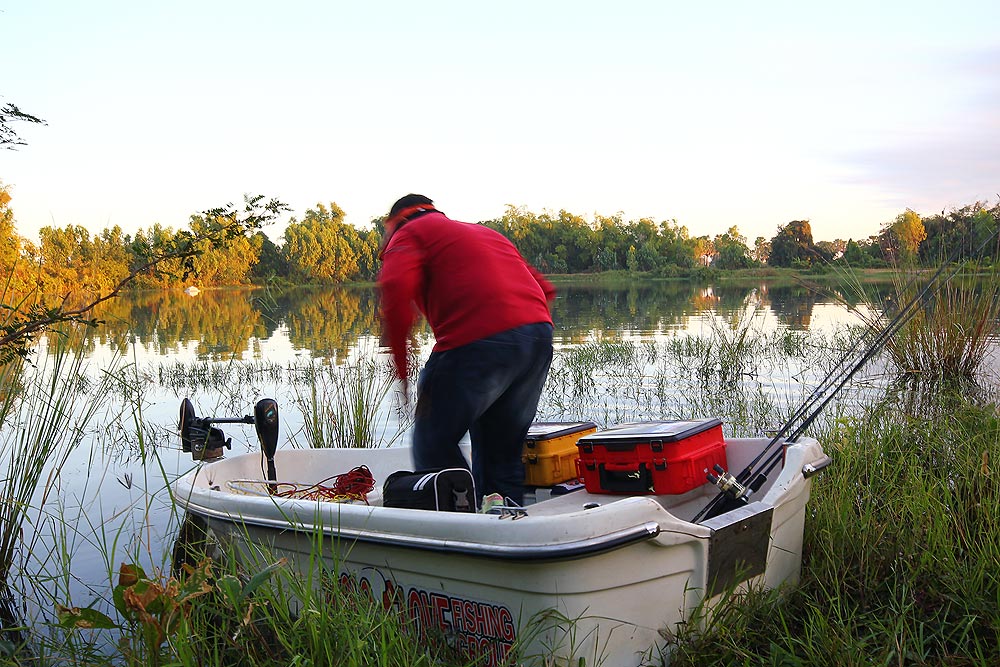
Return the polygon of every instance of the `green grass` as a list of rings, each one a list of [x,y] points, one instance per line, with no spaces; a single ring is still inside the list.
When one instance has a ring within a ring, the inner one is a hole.
[[[56,346],[40,365],[26,366],[26,362],[15,360],[0,368],[0,381],[7,390],[0,397],[0,424],[10,422],[18,424],[19,428],[6,430],[4,438],[0,442],[0,461],[5,472],[0,489],[0,581],[7,580],[16,557],[26,548],[30,551],[34,543],[24,544],[25,523],[33,519],[33,508],[42,506],[57,487],[61,470],[70,455],[88,435],[90,422],[106,402],[116,383],[113,371],[100,374],[96,384],[85,371],[83,357],[73,351],[73,340],[55,336]]]
[[[955,268],[945,267],[939,276],[928,270],[897,269],[892,272],[892,292],[884,297],[872,289],[872,283],[848,276],[848,288],[864,307],[853,309],[864,323],[874,330],[881,330],[902,312],[908,314],[896,333],[885,341],[886,352],[899,374],[948,383],[975,380],[991,347],[995,344],[1000,313],[1000,274],[995,266],[971,263]]]
[[[1000,484],[1000,425],[995,406],[974,406],[957,399],[949,419],[939,419],[901,413],[896,404],[886,404],[862,419],[845,421],[821,438],[835,462],[815,483],[806,528],[801,585],[795,590],[753,593],[724,605],[706,631],[692,626],[680,637],[672,665],[929,665],[1000,665]]]

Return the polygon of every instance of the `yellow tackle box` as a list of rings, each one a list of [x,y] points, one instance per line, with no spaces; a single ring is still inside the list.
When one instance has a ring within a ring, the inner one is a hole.
[[[578,476],[576,461],[579,456],[577,442],[581,437],[596,432],[597,426],[592,422],[535,422],[529,428],[523,449],[522,460],[525,466],[525,486],[547,487],[574,479]]]

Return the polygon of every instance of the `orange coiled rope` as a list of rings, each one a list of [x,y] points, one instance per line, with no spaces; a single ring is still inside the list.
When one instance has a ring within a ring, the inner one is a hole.
[[[357,500],[367,503],[367,494],[374,489],[375,483],[374,477],[366,465],[362,465],[352,469],[348,472],[329,477],[315,484],[307,486],[284,482],[276,482],[271,495],[275,496],[309,500],[333,502],[343,502]]]

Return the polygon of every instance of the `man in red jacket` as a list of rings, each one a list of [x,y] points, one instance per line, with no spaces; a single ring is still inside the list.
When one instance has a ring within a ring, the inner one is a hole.
[[[553,354],[553,325],[548,305],[555,295],[554,287],[523,259],[510,240],[488,227],[451,220],[435,208],[431,199],[412,193],[395,202],[386,221],[381,253],[382,266],[379,278],[383,335],[393,354],[396,372],[406,388],[408,369],[407,343],[418,312],[425,316],[437,341],[419,376],[412,443],[415,470],[469,467],[458,444],[467,431],[471,435],[473,477],[480,496],[497,492],[521,505],[524,475],[521,457],[524,439],[534,417]]]

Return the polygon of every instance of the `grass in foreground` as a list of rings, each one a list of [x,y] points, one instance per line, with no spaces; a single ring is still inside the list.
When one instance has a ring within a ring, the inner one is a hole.
[[[1000,424],[995,406],[975,407],[957,400],[948,419],[932,420],[903,416],[888,407],[863,421],[846,423],[821,439],[836,461],[815,483],[807,521],[801,585],[796,590],[754,594],[731,601],[720,610],[706,633],[690,628],[680,638],[672,665],[916,665],[983,666],[1000,664]]]

